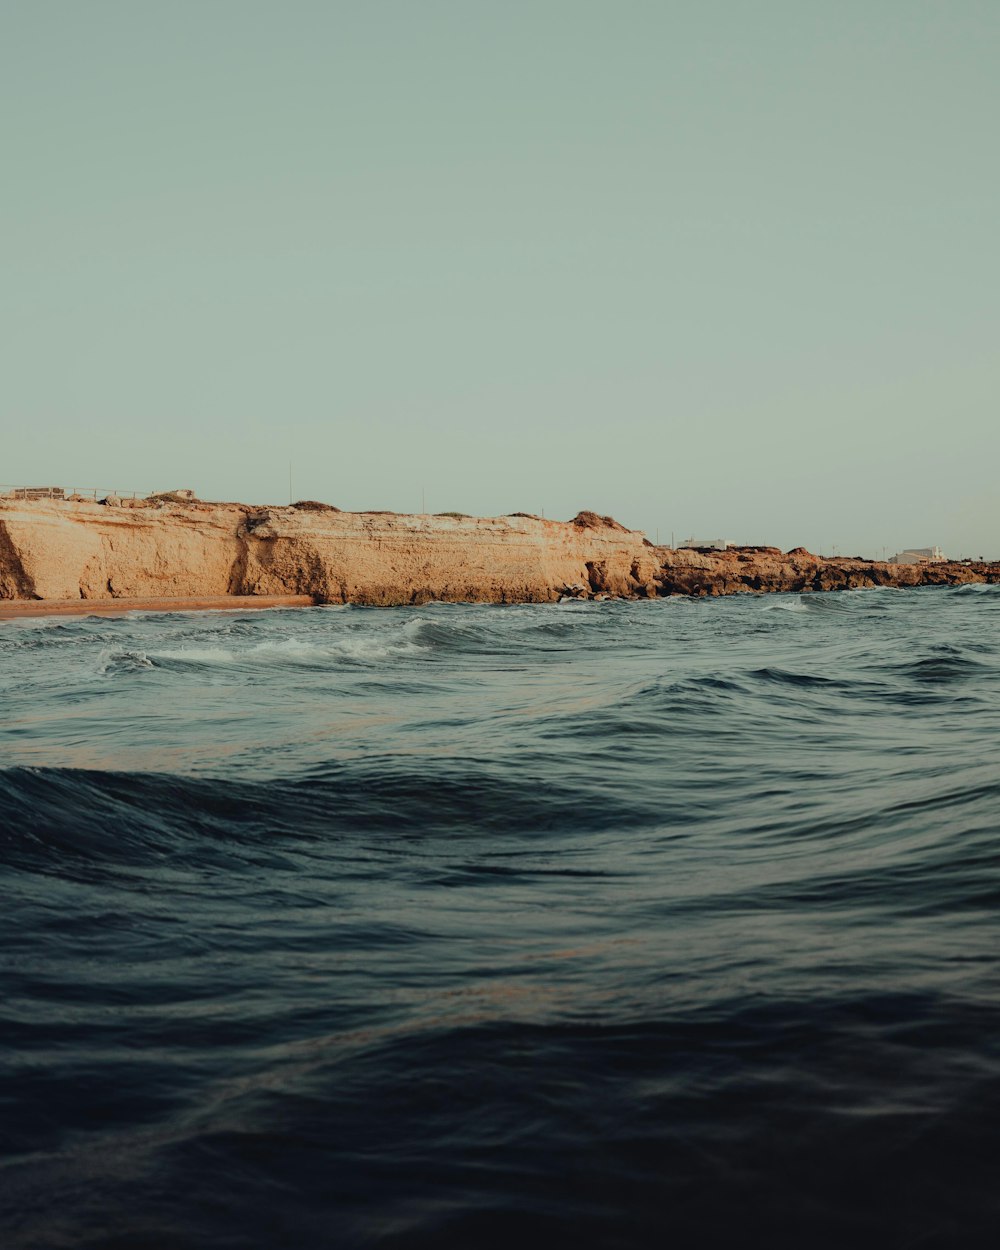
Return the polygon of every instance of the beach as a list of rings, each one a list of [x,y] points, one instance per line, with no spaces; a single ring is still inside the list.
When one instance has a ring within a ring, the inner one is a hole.
[[[0,620],[13,620],[38,618],[52,616],[114,616],[137,612],[181,612],[234,611],[311,606],[316,602],[311,596],[300,595],[270,596],[234,596],[151,598],[127,598],[96,600],[0,600]]]

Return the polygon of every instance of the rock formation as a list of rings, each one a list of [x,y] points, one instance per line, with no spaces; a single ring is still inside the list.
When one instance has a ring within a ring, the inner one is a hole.
[[[315,602],[395,605],[440,600],[500,603],[553,601],[568,593],[626,596],[653,594],[660,564],[641,534],[587,513],[567,524],[526,516],[486,518],[342,512],[307,501],[296,508],[163,501],[126,509],[93,503],[0,500],[0,598],[42,600],[197,597],[235,595],[310,595]]]
[[[739,547],[723,551],[655,549],[661,568],[656,581],[656,593],[662,595],[680,594],[698,596],[753,592],[812,592],[885,586],[954,585],[976,582],[1000,582],[1000,564],[977,564],[954,562],[897,565],[854,557],[821,558],[800,547],[784,554],[775,547]]]
[[[314,602],[389,606],[438,600],[498,603],[554,601],[562,597],[637,597],[826,590],[865,586],[1000,582],[1000,565],[961,564],[892,565],[856,559],[822,559],[800,548],[785,554],[768,546],[704,552],[655,547],[639,533],[589,511],[564,524],[522,514],[483,519],[453,513],[430,517],[381,512],[349,513],[308,500],[290,508],[216,504],[165,497],[116,506],[89,501],[0,499],[0,599],[19,601],[201,600],[231,596],[306,596]]]

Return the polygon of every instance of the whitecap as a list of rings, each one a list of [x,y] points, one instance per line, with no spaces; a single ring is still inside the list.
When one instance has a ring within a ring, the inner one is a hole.
[[[428,648],[408,639],[368,635],[343,639],[332,645],[329,651],[335,656],[354,662],[368,663],[426,653]]]
[[[804,613],[809,610],[806,605],[802,600],[797,600],[791,601],[784,600],[771,603],[766,603],[762,606],[761,610],[765,612],[771,612],[776,611],[796,613]]]
[[[185,663],[210,665],[221,664],[231,664],[237,661],[238,657],[234,652],[223,648],[201,648],[194,647],[175,650],[164,650],[156,652],[153,657],[154,665],[157,660],[164,660]]]
[[[104,676],[114,672],[125,672],[151,669],[155,667],[154,663],[144,651],[138,650],[103,650],[98,658],[98,672]]]

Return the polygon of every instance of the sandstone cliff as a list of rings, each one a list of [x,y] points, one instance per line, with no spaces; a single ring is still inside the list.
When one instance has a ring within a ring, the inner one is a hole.
[[[103,505],[83,500],[0,500],[0,600],[45,601],[181,600],[239,596],[306,596],[314,602],[395,606],[437,600],[498,603],[554,601],[560,597],[702,595],[780,591],[808,592],[867,586],[1000,582],[1000,565],[891,565],[857,559],[822,559],[800,548],[784,555],[777,548],[742,548],[721,552],[656,548],[640,534],[588,511],[565,523],[521,515],[488,518],[343,512],[315,503],[269,508],[162,499]]]
[[[527,516],[486,518],[342,512],[316,505],[274,508],[172,502],[125,507],[81,501],[0,501],[0,599],[64,599],[173,598],[236,595],[310,595],[316,602],[394,605],[439,600],[503,603],[551,601],[566,593],[620,595],[653,594],[660,563],[642,535],[593,514],[581,513],[574,523],[560,523]]]

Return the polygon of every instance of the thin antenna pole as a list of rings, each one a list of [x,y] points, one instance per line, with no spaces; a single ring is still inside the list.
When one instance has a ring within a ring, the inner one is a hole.
[[[289,459],[288,473],[289,505],[292,505],[292,461]]]

